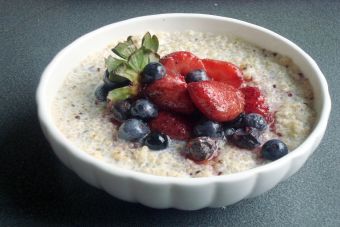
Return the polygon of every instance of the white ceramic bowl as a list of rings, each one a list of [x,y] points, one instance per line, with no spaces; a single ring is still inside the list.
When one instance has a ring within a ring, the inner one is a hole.
[[[235,19],[208,15],[194,14],[161,14],[156,15],[140,17],[108,25],[82,36],[58,53],[43,73],[37,92],[38,113],[43,131],[52,146],[54,151],[61,161],[80,176],[83,180],[96,187],[101,188],[117,198],[132,202],[138,202],[154,208],[174,208],[192,210],[208,207],[219,207],[229,205],[244,199],[259,195],[267,191],[299,170],[308,158],[318,146],[325,132],[331,108],[331,103],[327,83],[322,73],[313,59],[295,44],[279,35],[261,27]],[[143,34],[147,31],[180,31],[189,29],[203,32],[224,33],[229,33],[269,50],[291,57],[309,79],[315,95],[315,109],[317,113],[317,118],[315,126],[312,132],[304,142],[296,149],[277,161],[246,171],[229,175],[190,179],[184,178],[155,176],[124,169],[108,164],[93,157],[79,149],[64,137],[54,123],[51,112],[51,105],[53,98],[67,73],[73,69],[85,56],[102,49],[114,40],[122,40],[131,34]]]

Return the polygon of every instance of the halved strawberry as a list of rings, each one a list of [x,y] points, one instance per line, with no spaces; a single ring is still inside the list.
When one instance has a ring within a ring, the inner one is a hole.
[[[195,108],[190,98],[189,94],[187,90],[187,85],[183,77],[173,73],[168,72],[166,76],[159,80],[157,80],[146,88],[146,94],[156,106],[164,110],[168,110],[185,114],[190,114],[194,112]]]
[[[167,55],[164,57],[160,59],[160,63],[162,63],[168,72],[169,72],[182,75],[184,77],[190,72],[194,70],[201,69],[205,69],[202,60],[193,54],[187,51],[178,51]]]
[[[235,65],[229,62],[217,60],[207,59],[202,59],[203,63],[207,73],[210,78],[216,81],[224,82],[236,88],[239,88],[243,81],[243,74],[241,70]]]
[[[165,134],[169,136],[170,138],[180,140],[186,140],[190,139],[191,135],[192,127],[188,120],[184,117],[173,113],[161,111],[162,112],[159,112],[157,117],[153,119],[149,122],[149,125],[152,131],[160,132]]]
[[[191,98],[196,107],[208,118],[212,120],[220,122],[233,120],[235,118],[241,113],[243,112],[245,103],[244,96],[241,91],[225,83],[216,81],[203,81],[199,82],[188,83],[188,90]]]
[[[245,113],[257,113],[262,115],[266,120],[268,124],[269,124],[273,123],[274,119],[273,115],[270,111],[268,106],[265,101],[265,99],[261,93],[260,89],[258,87],[246,86],[248,87],[241,88],[241,90],[245,96],[245,107],[244,109]]]

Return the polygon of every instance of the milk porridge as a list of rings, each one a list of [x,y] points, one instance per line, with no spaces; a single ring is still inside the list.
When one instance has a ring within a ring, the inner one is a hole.
[[[186,143],[185,141],[171,140],[168,148],[160,151],[151,150],[147,146],[125,141],[117,137],[118,127],[111,122],[110,115],[105,114],[106,102],[96,102],[94,92],[103,79],[105,68],[104,58],[112,54],[111,50],[117,43],[112,43],[105,50],[101,50],[87,57],[71,72],[67,75],[54,100],[52,108],[55,123],[64,136],[80,149],[98,159],[123,168],[155,175],[183,177],[202,177],[229,174],[246,170],[262,165],[268,162],[259,156],[257,151],[240,148],[222,140],[218,142],[219,151],[217,156],[205,163],[199,163],[185,157],[181,152]],[[315,115],[313,108],[313,95],[311,87],[307,79],[295,64],[288,58],[277,53],[268,51],[236,38],[225,35],[219,35],[190,31],[173,33],[161,32],[156,33],[159,40],[159,46],[158,53],[161,57],[176,51],[188,51],[202,59],[207,58],[231,62],[241,69],[245,80],[243,86],[254,86],[260,89],[275,120],[272,127],[267,127],[259,138],[261,144],[270,139],[280,139],[287,145],[289,152],[301,144],[309,134],[313,127]],[[134,42],[141,42],[141,37],[133,37]]]

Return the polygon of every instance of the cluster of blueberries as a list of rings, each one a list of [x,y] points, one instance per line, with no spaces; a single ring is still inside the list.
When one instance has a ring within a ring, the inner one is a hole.
[[[201,161],[209,159],[217,151],[216,139],[227,139],[227,141],[239,147],[251,150],[260,146],[259,137],[268,127],[266,120],[260,114],[252,113],[246,114],[242,113],[241,115],[231,122],[219,123],[203,118],[193,129],[193,134],[194,138],[187,143],[186,152],[187,156],[196,161]],[[127,141],[136,142],[141,142],[153,150],[161,150],[167,148],[170,140],[167,135],[157,132],[151,132],[146,122],[151,119],[157,117],[158,111],[155,105],[147,99],[141,98],[132,102],[130,99],[124,100],[117,102],[112,106],[111,111],[116,120],[122,122],[118,132],[118,137]],[[273,139],[266,142],[262,147],[262,156],[266,159],[271,160],[275,160],[280,158],[288,153],[288,149],[285,143],[277,139]],[[166,73],[164,66],[159,63],[149,63],[144,69],[141,75],[141,79],[142,83],[148,84],[164,77]],[[105,101],[109,90],[128,85],[129,81],[123,81],[119,84],[111,82],[108,78],[108,73],[106,72],[104,78],[104,84],[96,90],[95,94],[98,101]],[[195,70],[186,77],[186,82],[196,82],[204,80],[208,80],[205,70]]]
[[[230,122],[220,123],[209,120],[205,120],[201,121],[194,127],[193,132],[195,139],[189,141],[186,151],[188,156],[192,159],[198,161],[203,161],[212,157],[217,148],[216,145],[216,139],[225,139],[230,143],[241,148],[252,150],[260,146],[261,144],[259,140],[260,135],[267,129],[268,125],[262,115],[254,113],[246,114],[242,113],[234,120]],[[262,147],[262,157],[269,160],[277,160],[288,153],[288,149],[285,143],[277,139],[273,139],[266,142]]]
[[[118,133],[118,137],[127,141],[136,142],[136,141],[141,142],[153,150],[159,150],[164,149],[168,146],[169,142],[168,136],[162,133],[155,132],[151,132],[148,126],[145,122],[158,116],[158,111],[155,105],[147,99],[142,98],[134,101],[127,99],[114,103],[111,109],[113,116],[117,121],[122,122],[121,126],[119,128]],[[141,75],[141,82],[145,84],[151,83],[164,77],[166,73],[164,66],[160,63],[152,62],[145,66]],[[98,101],[106,101],[107,94],[111,90],[129,85],[130,81],[126,80],[118,82],[119,83],[110,81],[108,71],[106,71],[104,77],[104,84],[98,87],[95,92],[95,95]]]

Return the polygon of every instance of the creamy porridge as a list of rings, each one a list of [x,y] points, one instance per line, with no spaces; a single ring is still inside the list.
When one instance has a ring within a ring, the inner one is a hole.
[[[103,114],[106,104],[96,103],[94,92],[97,86],[102,80],[105,69],[104,58],[112,54],[111,49],[116,43],[111,44],[107,48],[88,57],[77,67],[67,75],[64,83],[59,90],[52,106],[53,113],[56,125],[67,138],[78,147],[96,158],[120,167],[146,173],[156,175],[186,177],[199,177],[228,174],[242,171],[256,167],[268,162],[258,157],[256,152],[240,148],[221,142],[219,155],[212,161],[205,164],[198,164],[186,158],[179,153],[186,142],[172,140],[168,148],[161,151],[154,151],[145,146],[138,147],[134,144],[117,138],[117,127],[111,123],[109,117]],[[182,50],[189,51],[201,58],[207,58],[228,61],[233,63],[241,68],[247,80],[246,84],[260,88],[270,108],[271,112],[275,113],[275,130],[267,128],[260,138],[261,143],[273,138],[279,138],[287,144],[289,151],[297,147],[309,135],[314,123],[313,96],[310,84],[296,65],[289,58],[265,50],[238,39],[223,35],[186,31],[188,32],[162,33],[156,33],[160,43],[158,53],[163,56],[172,52]],[[141,38],[135,38],[139,43]]]

